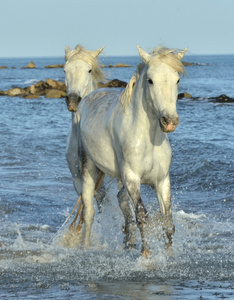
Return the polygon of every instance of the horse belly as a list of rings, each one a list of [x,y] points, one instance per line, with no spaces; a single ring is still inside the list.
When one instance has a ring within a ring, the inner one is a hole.
[[[107,144],[110,144],[105,141],[105,143],[102,138],[101,140],[96,142],[96,144],[94,140],[91,147],[84,143],[84,146],[88,155],[90,158],[99,169],[106,174],[107,174],[112,177],[116,178],[120,178],[120,175],[118,166],[115,154],[112,148]]]

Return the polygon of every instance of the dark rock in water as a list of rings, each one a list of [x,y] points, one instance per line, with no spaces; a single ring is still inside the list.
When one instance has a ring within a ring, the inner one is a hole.
[[[192,63],[183,61],[182,64],[185,66],[200,66],[200,64],[198,63]]]
[[[109,87],[107,88],[116,87],[120,87],[125,88],[127,85],[127,83],[123,81],[116,79],[112,79],[114,80],[109,81],[106,83],[99,82],[98,85],[99,88],[104,88]]]
[[[178,99],[188,98],[192,98],[192,95],[186,92],[178,94]]]
[[[18,97],[22,97],[26,99],[40,98],[40,96],[44,96],[47,98],[62,98],[66,96],[66,87],[64,83],[62,82],[47,78],[46,81],[40,81],[37,83],[32,85],[25,88],[18,88],[20,87],[13,88],[9,90],[4,91],[0,91],[0,96]]]
[[[228,97],[227,95],[223,94],[218,97],[213,97],[208,99],[212,102],[221,103],[232,103],[234,102],[234,98]]]
[[[46,83],[48,84],[51,89],[55,89],[60,90],[64,92],[66,92],[66,87],[64,82],[58,81],[48,78],[46,78]]]
[[[29,87],[29,90],[30,94],[43,95],[44,95],[44,92],[43,91],[47,88],[49,88],[49,86],[46,82],[42,81],[37,82],[39,83],[33,84],[33,85]]]

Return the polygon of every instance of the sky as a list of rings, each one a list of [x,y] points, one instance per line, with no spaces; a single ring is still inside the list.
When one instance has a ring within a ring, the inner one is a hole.
[[[234,54],[234,0],[228,0],[0,0],[1,7],[0,30],[1,45],[0,50],[0,57],[30,57],[63,56],[66,44],[72,48],[79,44],[90,50],[95,50],[105,45],[104,55],[111,56],[138,55],[136,46],[139,45],[148,52],[158,45],[163,45],[170,48],[177,48],[182,49],[188,46],[188,54]]]

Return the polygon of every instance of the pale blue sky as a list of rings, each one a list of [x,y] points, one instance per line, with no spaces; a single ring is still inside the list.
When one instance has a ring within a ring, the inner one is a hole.
[[[63,56],[65,45],[69,45],[72,49],[78,42],[88,49],[93,50],[106,44],[105,55],[137,55],[136,45],[138,44],[148,51],[160,44],[173,48],[180,48],[189,47],[189,54],[234,54],[234,0],[228,0],[113,0],[0,0],[1,5],[0,32],[1,43],[0,52],[0,57],[57,56]]]

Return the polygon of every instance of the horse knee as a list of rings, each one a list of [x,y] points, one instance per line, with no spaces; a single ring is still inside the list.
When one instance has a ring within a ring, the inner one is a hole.
[[[133,218],[132,214],[133,215],[130,205],[129,201],[129,197],[126,190],[123,187],[123,189],[119,191],[117,197],[118,197],[119,205],[123,214],[125,218],[125,223],[130,222],[134,219]]]
[[[117,195],[119,203],[121,209],[123,209],[127,206],[128,202],[128,196],[125,189],[121,189],[118,193]]]

